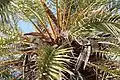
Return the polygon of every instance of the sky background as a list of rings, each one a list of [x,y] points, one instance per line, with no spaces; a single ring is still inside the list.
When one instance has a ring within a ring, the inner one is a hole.
[[[18,26],[24,33],[33,32],[35,29],[33,27],[32,23],[21,20],[18,22]]]

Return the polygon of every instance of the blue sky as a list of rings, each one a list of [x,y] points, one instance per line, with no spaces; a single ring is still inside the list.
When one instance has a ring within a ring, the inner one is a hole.
[[[18,22],[18,26],[24,33],[33,32],[34,30],[32,23],[21,20]]]

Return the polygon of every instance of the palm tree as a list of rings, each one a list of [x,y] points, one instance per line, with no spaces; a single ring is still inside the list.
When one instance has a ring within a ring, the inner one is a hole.
[[[28,20],[31,21],[36,29],[36,32],[33,32],[24,34],[24,38],[22,35],[16,36],[21,38],[19,39],[21,40],[16,40],[17,43],[12,43],[16,47],[12,47],[16,52],[12,51],[11,53],[16,53],[20,55],[20,59],[12,61],[10,61],[12,65],[14,62],[14,68],[17,64],[17,69],[21,70],[21,75],[17,76],[19,78],[23,78],[27,80],[33,80],[37,79],[42,80],[76,80],[80,79],[82,80],[86,79],[97,80],[101,80],[109,78],[112,76],[116,77],[116,80],[119,79],[119,64],[117,67],[117,61],[113,60],[111,56],[118,56],[119,54],[120,46],[119,48],[120,36],[119,21],[120,15],[118,14],[118,10],[114,8],[112,11],[108,8],[108,2],[105,0],[97,1],[99,0],[69,0],[71,1],[65,0],[55,0],[57,1],[50,0],[48,5],[44,0],[38,0],[32,1],[26,0],[28,1],[10,1],[11,5],[15,8],[16,13],[21,13],[23,18]],[[7,65],[7,62],[4,62],[5,66]],[[10,46],[10,43],[6,44]],[[114,70],[112,66],[116,66],[114,68]],[[9,67],[9,63],[7,67]],[[8,50],[11,50],[11,46],[10,49]]]

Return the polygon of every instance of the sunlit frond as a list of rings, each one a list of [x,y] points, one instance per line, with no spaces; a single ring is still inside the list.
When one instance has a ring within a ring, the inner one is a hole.
[[[68,55],[67,57],[67,53],[71,52],[71,49],[67,48],[69,49],[65,48],[67,49],[55,49],[51,47],[47,46],[49,47],[46,46],[44,47],[41,48],[43,49],[39,49],[37,55],[38,53],[38,68],[39,66],[38,70],[40,75],[39,78],[40,80],[49,79],[61,79],[59,78],[63,76],[64,75],[60,73],[66,72],[70,74],[74,74],[66,68],[65,69],[65,64],[70,62],[70,59]]]

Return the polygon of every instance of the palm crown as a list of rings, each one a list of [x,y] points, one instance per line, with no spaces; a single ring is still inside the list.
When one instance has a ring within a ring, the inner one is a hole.
[[[119,56],[120,29],[119,27],[120,23],[119,22],[120,16],[116,7],[116,5],[111,5],[114,7],[109,7],[111,2],[104,0],[69,0],[71,1],[65,0],[57,0],[53,1],[53,0],[48,1],[44,0],[37,0],[33,1],[29,0],[25,1],[19,0],[12,1],[8,0],[7,2],[2,2],[0,7],[3,13],[4,12],[3,7],[10,5],[10,7],[7,7],[7,10],[11,9],[10,13],[17,14],[21,14],[18,20],[21,19],[26,20],[31,22],[36,29],[36,32],[27,33],[23,34],[17,31],[19,30],[15,27],[11,27],[9,23],[3,24],[2,28],[0,31],[3,34],[7,35],[7,38],[1,36],[0,40],[1,44],[0,50],[1,52],[1,56],[6,56],[11,55],[12,57],[5,61],[0,61],[1,73],[2,79],[6,78],[7,79],[13,78],[18,79],[22,78],[28,80],[37,80],[35,79],[44,80],[81,80],[88,79],[95,80],[100,79],[105,79],[110,78],[107,76],[117,76],[116,79],[119,79],[119,66],[116,60],[113,60],[111,56]],[[21,73],[17,76],[11,76],[13,72],[11,72],[11,66]],[[10,14],[8,14],[8,18],[10,16],[14,17],[12,19],[13,23],[12,26],[16,26],[16,20],[13,20],[17,17]],[[9,74],[9,77],[4,76]],[[113,66],[116,68],[109,68]]]

